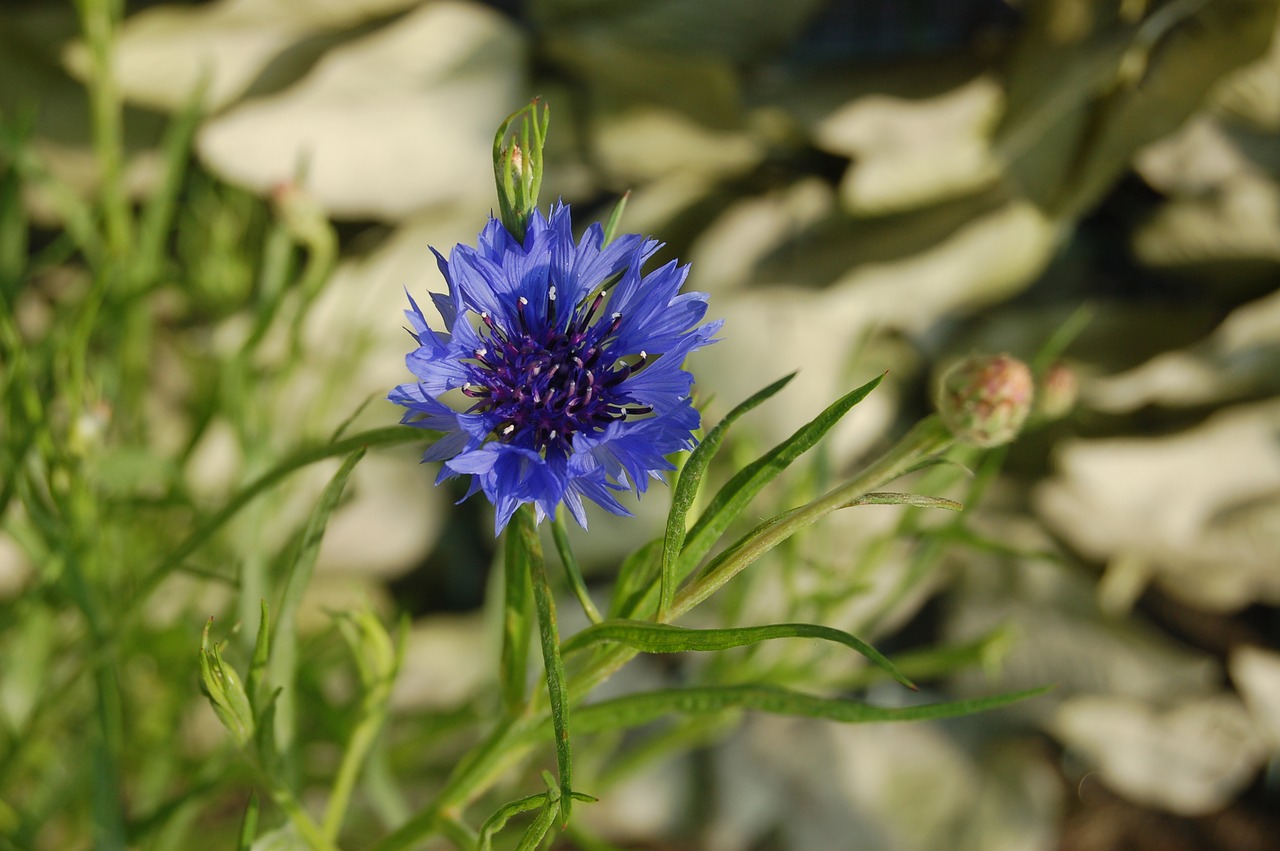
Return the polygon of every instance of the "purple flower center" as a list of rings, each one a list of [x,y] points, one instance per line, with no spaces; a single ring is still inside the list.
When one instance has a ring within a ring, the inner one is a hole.
[[[470,378],[462,392],[477,400],[469,412],[494,413],[499,421],[492,434],[499,441],[532,448],[545,455],[550,451],[569,455],[574,433],[595,433],[612,422],[650,413],[651,407],[638,405],[628,394],[617,390],[621,382],[644,367],[649,357],[643,351],[629,364],[613,350],[622,316],[616,313],[607,321],[592,323],[605,297],[601,294],[563,325],[556,322],[555,287],[549,288],[544,322],[530,321],[527,300],[521,297],[516,306],[516,328],[503,328],[487,313],[480,314],[486,346],[473,352],[474,360],[466,364]]]

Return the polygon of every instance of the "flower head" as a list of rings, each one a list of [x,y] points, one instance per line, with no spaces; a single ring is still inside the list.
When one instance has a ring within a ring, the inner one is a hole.
[[[496,531],[501,531],[520,504],[534,503],[539,521],[563,504],[585,526],[584,496],[615,514],[629,514],[613,494],[629,489],[642,494],[650,479],[673,467],[664,456],[693,446],[700,417],[689,396],[694,379],[682,366],[687,354],[712,342],[720,321],[699,325],[706,311],[706,293],[679,293],[688,271],[672,262],[645,275],[641,268],[661,244],[637,235],[622,235],[606,245],[602,227],[593,223],[578,243],[573,239],[569,207],[557,204],[546,218],[534,211],[522,243],[494,218],[481,230],[477,246],[456,245],[448,260],[436,252],[449,294],[432,296],[445,330],[433,331],[412,296],[406,316],[418,346],[405,360],[418,381],[398,386],[387,398],[408,409],[402,422],[443,433],[422,460],[444,462],[437,481],[470,474],[469,496],[482,489],[496,509]]]
[[[1021,361],[1007,354],[992,355],[973,355],[957,363],[942,376],[937,395],[937,408],[945,424],[957,439],[963,443],[983,448],[990,448],[1011,442],[1019,433],[1032,407],[1034,388],[1031,370]]]

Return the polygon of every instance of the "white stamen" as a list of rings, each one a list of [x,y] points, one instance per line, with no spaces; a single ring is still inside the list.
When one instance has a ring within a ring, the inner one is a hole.
[[[510,435],[515,429],[515,424],[509,424],[500,432],[504,435]]]
[[[521,296],[518,300],[519,305],[523,307],[527,305],[528,301],[526,297]]]
[[[557,293],[556,287],[553,285],[549,288],[548,297],[549,301],[555,301]]]

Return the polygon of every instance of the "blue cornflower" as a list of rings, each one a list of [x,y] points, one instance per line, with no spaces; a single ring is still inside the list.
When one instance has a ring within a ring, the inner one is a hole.
[[[408,410],[401,422],[443,433],[422,460],[444,462],[436,483],[460,475],[472,476],[467,497],[482,489],[496,509],[496,531],[500,533],[520,504],[534,503],[539,521],[563,504],[585,528],[584,496],[615,514],[630,514],[613,493],[632,489],[639,493],[673,466],[664,456],[693,446],[700,417],[690,398],[693,376],[682,368],[687,354],[712,342],[721,321],[698,325],[707,309],[705,292],[678,293],[689,271],[673,262],[645,275],[640,269],[662,244],[636,235],[621,235],[605,246],[603,228],[594,223],[575,244],[569,207],[558,203],[546,218],[536,211],[530,216],[523,245],[495,218],[482,229],[476,247],[457,245],[447,260],[432,248],[448,286],[448,295],[431,294],[446,331],[433,331],[412,296],[406,315],[418,346],[405,360],[418,381],[398,386],[387,398]],[[446,397],[466,405],[461,412],[446,404]]]

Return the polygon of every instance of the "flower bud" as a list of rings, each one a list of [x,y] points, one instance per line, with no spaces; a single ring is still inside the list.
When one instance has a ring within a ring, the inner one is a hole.
[[[1064,363],[1058,362],[1049,367],[1042,378],[1036,399],[1035,410],[1038,416],[1045,420],[1057,420],[1069,414],[1076,404],[1079,393],[1079,382],[1076,373]]]
[[[310,248],[327,243],[333,239],[332,230],[326,214],[320,203],[297,182],[287,181],[276,184],[272,189],[271,199],[276,214],[291,237],[297,242]]]
[[[337,625],[354,656],[362,683],[366,689],[389,688],[396,676],[400,666],[403,638],[398,642],[394,640],[374,613],[366,608],[350,612],[337,612]]]
[[[940,417],[959,442],[984,448],[994,447],[1010,442],[1017,436],[1031,409],[1034,395],[1032,374],[1026,364],[1006,354],[969,356],[946,371],[940,382],[936,402]]]
[[[549,108],[535,99],[530,104],[508,117],[500,127],[494,142],[493,158],[501,222],[512,235],[523,243],[528,218],[537,207],[544,166],[543,151],[549,119]],[[507,139],[510,130],[512,138],[508,144]]]
[[[202,681],[216,713],[239,747],[243,747],[254,737],[255,719],[248,696],[236,671],[222,659],[220,645],[210,643],[209,630],[212,623],[212,618],[206,623],[202,637],[199,661]]]

